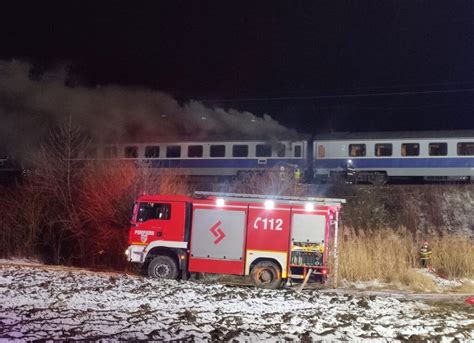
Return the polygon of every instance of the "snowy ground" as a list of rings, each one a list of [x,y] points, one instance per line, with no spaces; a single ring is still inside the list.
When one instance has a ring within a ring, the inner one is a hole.
[[[146,339],[160,340],[183,339],[202,341],[210,340],[269,341],[289,339],[297,341],[320,340],[381,341],[403,340],[474,341],[474,306],[468,305],[458,299],[441,303],[427,303],[387,296],[362,296],[324,292],[313,289],[298,293],[293,289],[275,290],[261,290],[249,287],[233,287],[193,282],[163,282],[126,275],[60,270],[16,265],[0,265],[0,340],[30,341],[36,339],[102,339],[106,341]]]

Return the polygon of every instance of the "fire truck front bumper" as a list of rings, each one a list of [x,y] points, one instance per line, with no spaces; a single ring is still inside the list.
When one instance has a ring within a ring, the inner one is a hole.
[[[145,245],[131,245],[126,249],[125,253],[128,262],[137,263],[143,263],[145,258],[145,253],[144,251],[146,247]]]

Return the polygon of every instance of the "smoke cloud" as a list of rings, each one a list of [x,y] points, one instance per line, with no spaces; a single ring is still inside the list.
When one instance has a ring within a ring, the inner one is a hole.
[[[39,80],[30,76],[31,64],[19,61],[0,61],[0,143],[3,148],[18,152],[35,146],[53,125],[62,123],[71,118],[74,124],[86,130],[96,142],[123,142],[154,141],[256,139],[263,140],[286,139],[292,140],[298,138],[296,131],[283,126],[266,114],[261,117],[248,112],[243,112],[233,109],[211,108],[197,101],[190,101],[181,105],[171,96],[162,92],[151,90],[110,85],[93,88],[64,86],[67,74],[63,68],[43,74]]]

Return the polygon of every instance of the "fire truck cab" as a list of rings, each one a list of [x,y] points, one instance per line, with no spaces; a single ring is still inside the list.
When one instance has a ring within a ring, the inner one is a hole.
[[[174,195],[145,195],[138,197],[135,203],[129,236],[129,245],[126,251],[127,261],[145,266],[150,277],[168,279],[187,278],[188,273],[197,272],[249,276],[255,285],[264,288],[278,288],[288,279],[304,279],[309,271],[324,281],[328,273],[327,265],[329,248],[337,243],[337,229],[340,210],[344,199],[309,198],[204,192],[196,192],[194,196]]]

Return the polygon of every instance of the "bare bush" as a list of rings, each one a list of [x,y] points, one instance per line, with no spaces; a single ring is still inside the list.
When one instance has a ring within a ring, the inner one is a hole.
[[[73,262],[82,265],[95,266],[99,265],[119,267],[123,265],[123,259],[116,259],[122,255],[126,242],[128,223],[134,198],[138,193],[136,185],[137,171],[132,163],[116,162],[92,162],[85,166],[78,198],[78,213],[81,223],[75,236],[79,248]]]
[[[281,195],[294,196],[301,196],[306,194],[307,190],[304,186],[294,179],[294,176],[291,170],[286,169],[285,171],[281,172],[279,168],[275,168],[271,170],[263,172],[253,172],[240,175],[231,186],[231,191],[236,193],[253,194]]]
[[[45,203],[29,184],[25,184],[20,187],[13,189],[6,190],[0,197],[0,215],[2,219],[0,222],[0,249],[3,256],[21,256],[30,257],[36,255],[37,251],[37,243],[38,237],[42,223]]]
[[[473,186],[457,185],[410,185],[406,186],[393,185],[380,187],[356,186],[337,186],[330,189],[328,195],[347,199],[347,203],[343,207],[345,223],[356,231],[360,230],[367,231],[375,231],[389,227],[404,227],[414,235],[421,233],[426,234],[452,233],[461,232],[468,235],[474,236],[474,213],[472,209],[474,198],[474,190]]]

